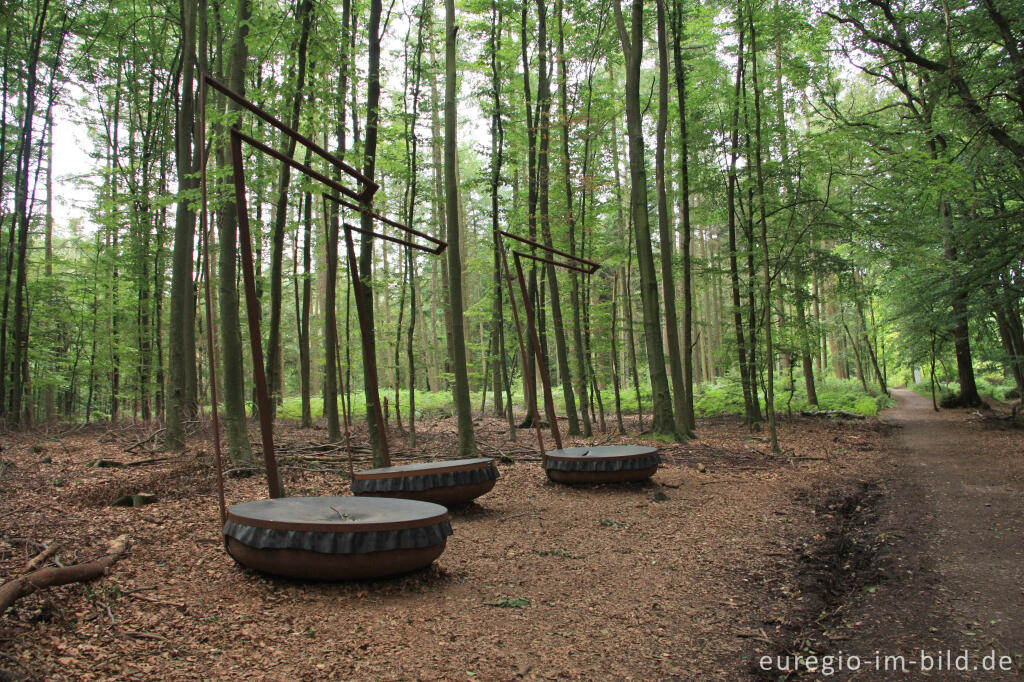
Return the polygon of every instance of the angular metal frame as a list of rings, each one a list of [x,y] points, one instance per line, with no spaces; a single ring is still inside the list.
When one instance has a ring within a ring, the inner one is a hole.
[[[524,306],[531,345],[533,349],[542,384],[546,415],[549,420],[557,449],[563,449],[561,435],[554,406],[549,373],[542,354],[522,264],[523,258],[588,275],[596,272],[600,264],[507,232],[499,229],[497,236],[516,328],[519,341],[523,373],[532,394],[536,395],[535,379],[528,370],[527,350],[513,285],[513,279],[509,266],[505,238],[512,240],[566,260],[558,260],[519,250],[512,251],[520,292]],[[535,400],[528,401],[532,414],[539,448],[542,458],[546,461],[547,456]]]
[[[381,186],[242,96],[206,74],[201,74],[201,102],[205,103],[207,86],[213,88],[304,146],[359,183],[363,188],[358,192],[242,132],[234,126],[229,129],[232,170],[251,351],[253,362],[253,378],[260,424],[262,446],[270,498],[282,497],[279,472],[273,446],[273,426],[270,413],[270,400],[265,371],[260,324],[260,308],[256,290],[251,231],[247,206],[243,143],[284,163],[337,193],[321,192],[324,198],[390,226],[407,235],[405,239],[344,224],[349,261],[349,272],[356,295],[357,311],[363,343],[367,345],[372,338],[369,318],[362,301],[362,282],[359,276],[352,233],[357,232],[368,238],[376,237],[435,255],[443,252],[448,245],[443,241],[383,216],[372,209],[372,197]],[[377,385],[377,369],[375,359],[365,368],[371,375],[373,406],[384,458],[388,459],[387,439]],[[202,178],[205,216],[206,177],[204,162]],[[424,246],[411,241],[415,237],[426,240],[431,246]],[[202,143],[205,150],[205,111],[202,123]],[[215,423],[217,407],[215,401],[213,406]],[[342,194],[358,203],[343,199]]]

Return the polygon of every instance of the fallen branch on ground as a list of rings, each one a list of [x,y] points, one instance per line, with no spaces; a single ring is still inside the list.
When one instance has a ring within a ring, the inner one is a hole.
[[[30,572],[42,565],[52,556],[57,552],[60,547],[59,543],[53,543],[38,554],[26,564],[22,571],[24,573]]]
[[[58,568],[43,568],[6,583],[0,587],[0,614],[4,613],[15,601],[36,592],[50,587],[79,582],[86,582],[105,575],[111,566],[124,556],[130,546],[130,541],[127,535],[121,535],[110,542],[110,545],[106,554],[90,562]]]
[[[137,460],[128,462],[124,462],[103,458],[90,461],[87,466],[97,468],[125,468],[152,464],[169,460],[171,457],[155,457],[141,460]]]
[[[861,420],[866,419],[864,415],[859,414],[843,410],[828,410],[816,411],[804,410],[800,412],[800,415],[808,417],[837,417],[845,419],[856,419]]]

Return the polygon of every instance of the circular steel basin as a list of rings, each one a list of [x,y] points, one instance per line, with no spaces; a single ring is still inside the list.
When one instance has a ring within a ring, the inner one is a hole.
[[[354,495],[361,496],[365,495],[411,499],[450,506],[467,503],[491,490],[500,474],[491,458],[471,458],[401,465],[354,472],[351,489]]]
[[[648,479],[655,473],[660,462],[657,448],[645,446],[624,446],[618,445],[568,448],[546,452],[545,466],[546,472],[550,480],[562,483],[614,483],[640,481]]]
[[[391,498],[330,496],[269,499],[233,505],[228,510],[224,533],[229,554],[241,565],[271,574],[299,579],[330,580],[377,578],[401,574],[427,566],[443,552],[451,530],[447,509],[439,505],[417,501]]]

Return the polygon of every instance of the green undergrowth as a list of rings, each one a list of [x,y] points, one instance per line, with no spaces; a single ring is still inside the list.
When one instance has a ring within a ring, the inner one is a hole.
[[[813,407],[809,404],[803,379],[798,376],[792,388],[787,377],[781,377],[776,380],[774,405],[777,413],[784,414],[806,410],[842,410],[868,416],[876,416],[879,410],[894,404],[891,398],[878,391],[864,391],[859,381],[854,379],[844,380],[829,378],[817,381],[815,386],[818,399],[818,407]],[[742,414],[744,409],[742,387],[738,378],[731,376],[721,378],[713,384],[702,384],[695,396],[695,408],[701,416],[710,416],[718,414]],[[761,406],[763,411],[767,403],[762,390],[760,397]]]
[[[979,394],[984,398],[989,398],[999,401],[1005,401],[1014,399],[1015,388],[1013,384],[1005,382],[999,375],[976,376],[976,384]],[[961,385],[956,381],[936,381],[936,399],[941,402],[944,398],[959,394]],[[931,385],[929,381],[918,382],[909,386],[915,393],[931,399]]]
[[[857,379],[843,380],[829,378],[816,382],[819,406],[813,409],[808,403],[803,380],[797,376],[791,395],[788,377],[778,377],[776,383],[775,408],[780,415],[810,409],[829,410],[843,410],[867,416],[875,416],[879,410],[893,404],[892,399],[877,392],[865,392]],[[741,385],[737,377],[730,375],[711,383],[702,383],[695,388],[695,408],[697,415],[705,417],[723,414],[743,414],[743,401]],[[452,395],[447,392],[416,391],[416,419],[445,417],[452,415]],[[645,414],[649,414],[652,402],[649,390],[641,386],[639,403],[635,390],[631,385],[620,390],[623,413],[637,413],[641,407]],[[286,396],[278,409],[278,417],[299,421],[301,417],[301,399],[297,396]],[[365,417],[366,405],[362,393],[352,395],[353,417],[360,418]],[[612,389],[605,389],[602,393],[606,415],[614,415],[614,395]],[[386,397],[389,416],[393,418],[395,414],[394,393],[392,389],[381,394],[382,403]],[[311,412],[314,420],[322,418],[322,399],[314,396],[311,400]],[[552,386],[557,410],[564,415],[564,402],[559,385]],[[407,417],[409,396],[406,390],[399,392],[403,422]],[[522,392],[513,392],[513,399],[518,415],[524,410]],[[477,392],[471,396],[473,411],[480,410],[481,394]],[[485,409],[491,412],[493,395],[488,394]],[[765,404],[763,392],[761,398],[762,411]]]

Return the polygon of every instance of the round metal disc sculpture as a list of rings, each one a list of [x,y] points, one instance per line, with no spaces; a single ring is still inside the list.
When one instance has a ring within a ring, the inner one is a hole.
[[[491,490],[500,474],[491,458],[473,458],[386,467],[354,472],[351,491],[356,495],[369,495],[413,499],[450,506],[467,503]]]
[[[500,251],[520,347],[520,356],[524,365],[523,374],[527,381],[529,392],[536,394],[533,375],[526,366],[528,349],[519,315],[513,283],[517,279],[524,306],[530,345],[535,355],[538,372],[542,382],[545,410],[556,446],[556,450],[546,451],[535,401],[529,401],[543,464],[548,477],[553,481],[570,484],[579,483],[614,483],[646,480],[656,472],[661,459],[656,448],[644,446],[600,446],[563,449],[547,368],[541,352],[521,259],[528,259],[547,265],[549,281],[555,278],[554,267],[560,267],[587,275],[593,274],[600,267],[597,263],[504,231],[499,231]],[[514,278],[509,266],[505,243],[505,237],[545,253],[543,257],[526,251],[512,250],[516,273]]]
[[[551,480],[562,483],[599,483],[641,481],[648,479],[656,472],[660,459],[656,448],[644,446],[597,446],[591,447],[566,448],[548,451],[544,465],[548,476]]]
[[[452,533],[447,510],[440,505],[408,500],[370,497],[297,497],[256,501],[234,505],[228,509],[224,533],[228,551],[241,565],[271,574],[298,579],[339,580],[385,577],[405,573],[428,566],[443,552],[447,539]]]
[[[329,580],[386,577],[425,567],[442,554],[451,531],[447,508],[422,501],[374,497],[310,497],[284,498],[273,443],[273,427],[264,365],[249,220],[242,144],[273,157],[327,187],[322,198],[431,241],[433,247],[421,247],[403,240],[346,226],[346,238],[351,266],[356,265],[350,232],[355,231],[440,254],[447,244],[385,218],[372,210],[372,197],[379,187],[375,182],[208,75],[201,74],[200,113],[203,138],[200,148],[205,150],[205,107],[207,87],[212,87],[359,183],[359,192],[232,127],[229,132],[235,200],[253,368],[253,378],[270,499],[238,504],[226,509],[224,498],[212,333],[208,335],[215,452],[223,533],[228,553],[242,565],[276,575],[302,579]],[[201,226],[207,319],[214,319],[210,306],[205,157],[202,166],[202,199]],[[382,423],[377,392],[370,398],[378,423]],[[365,368],[376,384],[376,367]],[[327,244],[338,243],[328,233]]]

